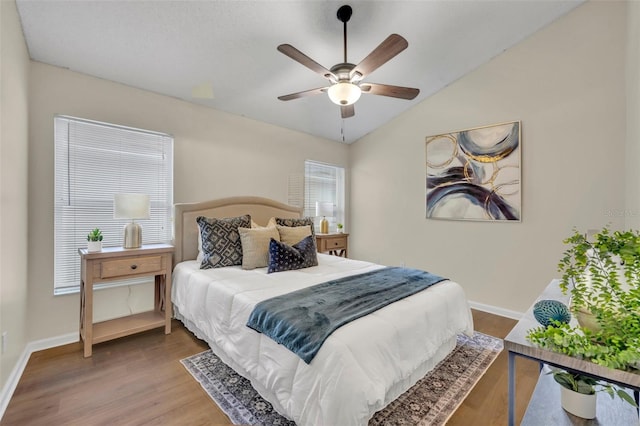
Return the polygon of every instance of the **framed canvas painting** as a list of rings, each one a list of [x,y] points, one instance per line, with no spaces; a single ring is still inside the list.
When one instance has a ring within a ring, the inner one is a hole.
[[[515,121],[426,137],[426,218],[434,219],[492,221],[521,221],[521,121]]]

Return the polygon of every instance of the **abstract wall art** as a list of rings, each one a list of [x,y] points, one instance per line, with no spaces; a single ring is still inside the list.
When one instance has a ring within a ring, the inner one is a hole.
[[[426,217],[433,219],[492,221],[521,221],[521,122],[515,121],[426,137]]]

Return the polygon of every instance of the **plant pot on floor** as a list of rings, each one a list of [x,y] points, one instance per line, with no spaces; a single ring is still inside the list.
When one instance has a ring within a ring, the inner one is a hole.
[[[560,386],[561,392],[561,406],[568,412],[576,416],[587,419],[592,419],[596,417],[596,408],[597,394],[582,394],[574,391],[563,386]]]

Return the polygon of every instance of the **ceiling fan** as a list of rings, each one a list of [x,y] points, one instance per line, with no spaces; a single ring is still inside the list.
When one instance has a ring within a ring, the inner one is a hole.
[[[353,104],[359,99],[362,92],[366,93],[410,100],[414,99],[419,93],[419,89],[399,86],[361,82],[365,77],[408,47],[408,41],[398,34],[393,34],[388,37],[357,65],[347,62],[347,24],[352,14],[352,7],[345,5],[338,8],[337,17],[344,25],[344,62],[335,65],[328,69],[318,63],[289,44],[278,45],[277,50],[327,79],[331,85],[281,96],[277,98],[286,101],[327,92],[331,101],[340,106],[342,119],[354,116],[355,112]]]

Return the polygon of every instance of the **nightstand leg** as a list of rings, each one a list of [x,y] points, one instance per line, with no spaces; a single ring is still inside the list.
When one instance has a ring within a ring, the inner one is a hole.
[[[514,426],[515,422],[515,354],[509,350],[508,355],[508,426]]]
[[[84,312],[82,325],[84,338],[84,357],[92,357],[93,329],[93,311],[92,307],[93,301],[93,282],[84,282],[83,285],[82,294],[81,298],[84,303],[83,313]]]
[[[163,309],[163,292],[162,277],[164,277],[160,275],[155,276],[154,295],[154,310],[157,312],[161,312]]]

